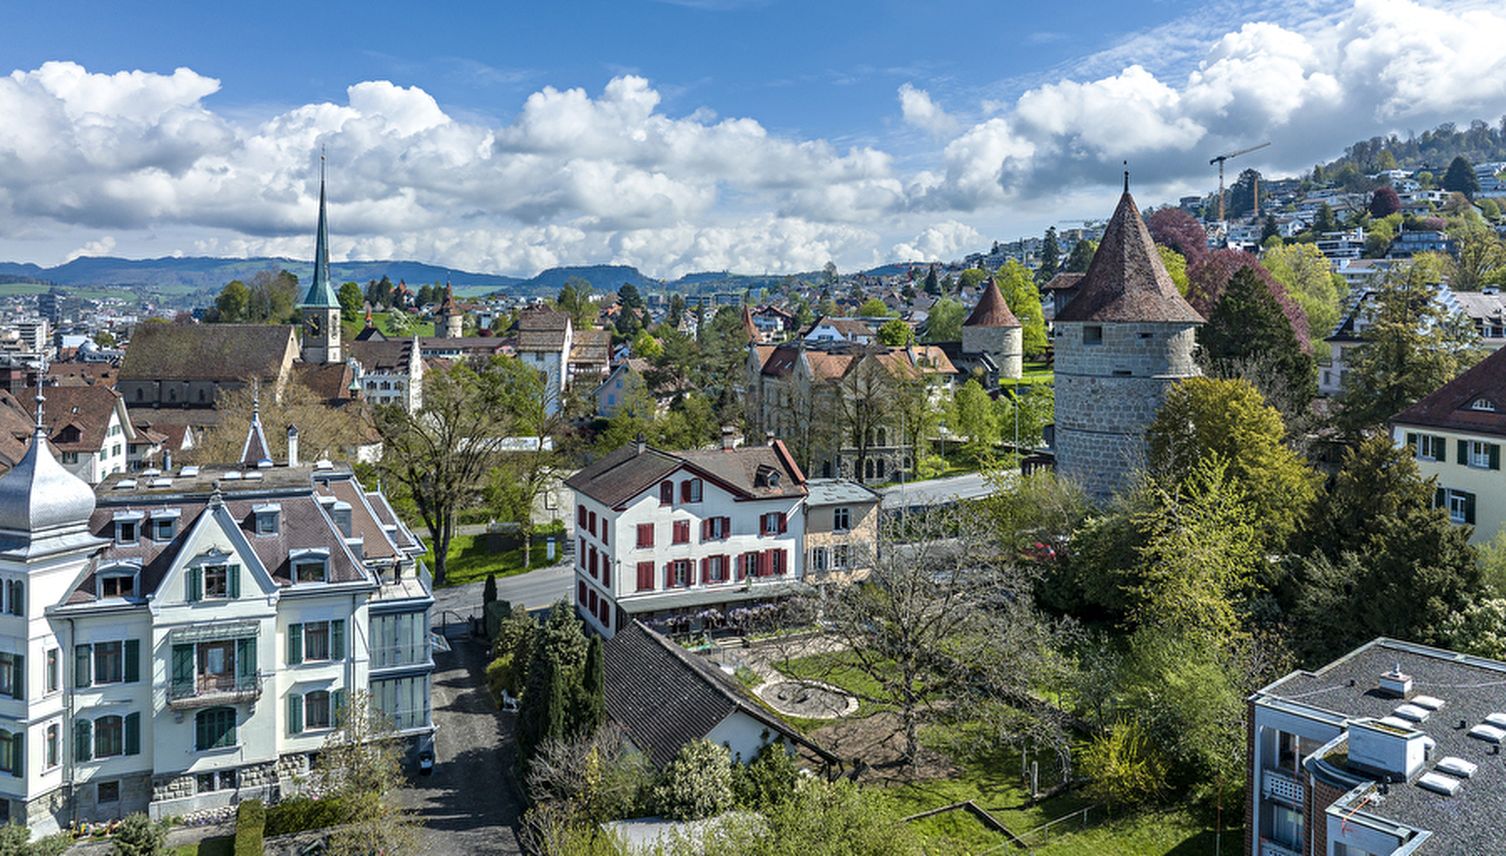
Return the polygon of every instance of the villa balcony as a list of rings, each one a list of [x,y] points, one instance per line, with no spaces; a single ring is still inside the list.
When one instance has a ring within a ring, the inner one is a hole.
[[[167,691],[168,707],[179,710],[255,701],[261,697],[263,676],[260,672],[249,675],[199,675],[191,682],[178,682],[169,684]]]
[[[1294,807],[1301,808],[1305,805],[1305,786],[1298,778],[1286,772],[1272,769],[1264,769],[1262,773],[1262,792],[1264,797],[1273,798]]]

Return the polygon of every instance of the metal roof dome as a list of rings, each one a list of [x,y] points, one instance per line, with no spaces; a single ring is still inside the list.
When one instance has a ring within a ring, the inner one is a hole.
[[[41,418],[43,397],[38,394],[36,429],[30,446],[17,464],[7,473],[0,477],[0,531],[37,535],[69,527],[81,527],[87,524],[96,506],[95,492],[86,482],[69,472],[54,458],[46,437]]]

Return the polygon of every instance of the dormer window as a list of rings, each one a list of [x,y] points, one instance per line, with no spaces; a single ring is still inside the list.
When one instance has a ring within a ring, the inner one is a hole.
[[[1471,402],[1470,407],[1471,410],[1487,412],[1496,412],[1497,408],[1495,404],[1484,397],[1478,398]]]
[[[169,511],[155,512],[151,515],[150,526],[152,541],[161,542],[171,541],[175,536],[179,512],[174,509]]]
[[[113,571],[104,571],[99,575],[98,594],[99,599],[116,598],[132,598],[136,596],[136,575],[134,571],[121,569]]]
[[[330,509],[330,516],[345,538],[352,538],[352,510],[349,504],[342,501],[332,505]]]
[[[280,526],[280,505],[258,505],[253,508],[255,534],[259,536],[270,536],[278,534]]]
[[[323,583],[328,581],[328,553],[321,549],[291,550],[289,556],[292,580],[296,584]]]
[[[766,466],[760,466],[755,475],[755,484],[760,487],[777,488],[780,483],[780,474],[778,470],[772,467]]]
[[[114,529],[114,538],[116,543],[122,545],[131,545],[138,541],[140,525],[144,517],[143,513],[138,511],[117,512],[113,517]]]

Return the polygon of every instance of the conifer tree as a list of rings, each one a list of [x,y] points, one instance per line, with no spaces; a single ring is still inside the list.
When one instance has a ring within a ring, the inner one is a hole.
[[[483,605],[492,603],[496,601],[498,597],[495,575],[489,573],[486,578],[483,591]]]
[[[606,717],[604,691],[604,652],[601,638],[593,636],[589,644],[580,683],[579,700],[571,730],[578,736],[591,735],[604,724]]]
[[[1041,263],[1036,274],[1039,282],[1045,282],[1057,273],[1060,261],[1060,250],[1055,227],[1049,227],[1045,233],[1041,253]]]
[[[1314,391],[1315,367],[1311,354],[1306,352],[1281,307],[1253,269],[1247,267],[1236,271],[1198,336],[1205,355],[1219,374],[1233,374],[1252,364],[1277,373],[1299,401],[1308,401]]]

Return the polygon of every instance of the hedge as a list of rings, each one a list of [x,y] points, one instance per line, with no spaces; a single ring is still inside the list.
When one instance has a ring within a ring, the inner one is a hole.
[[[320,800],[316,800],[301,796],[288,799],[271,808],[267,813],[266,824],[266,835],[278,836],[342,825],[350,819],[350,811],[341,800],[332,797]]]
[[[234,839],[234,856],[262,856],[264,832],[267,820],[267,812],[262,801],[253,799],[240,803],[236,813],[236,827]]]

